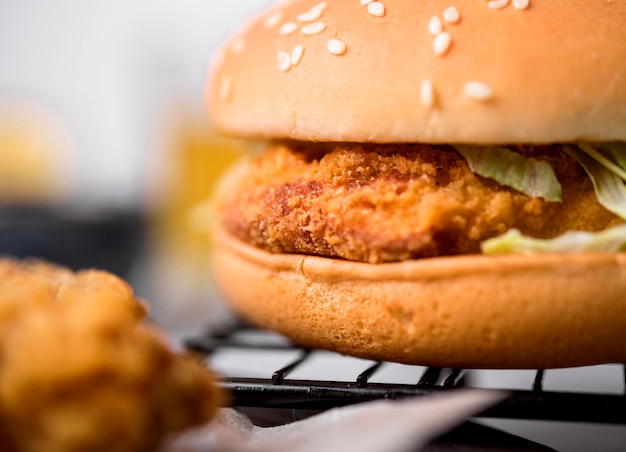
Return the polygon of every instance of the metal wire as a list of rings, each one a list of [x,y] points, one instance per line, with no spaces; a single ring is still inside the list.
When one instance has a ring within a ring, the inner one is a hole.
[[[379,399],[397,399],[409,397],[422,397],[454,390],[464,385],[465,376],[472,371],[457,369],[445,369],[433,367],[424,369],[416,385],[404,384],[370,383],[371,379],[381,368],[385,362],[376,362],[360,373],[351,381],[290,380],[287,376],[311,357],[314,351],[295,347],[287,342],[279,343],[261,340],[257,342],[241,341],[235,336],[239,328],[233,328],[214,334],[207,334],[184,341],[187,348],[197,353],[209,355],[218,350],[222,352],[238,348],[258,350],[286,350],[299,351],[298,357],[286,366],[277,370],[268,378],[258,378],[236,377],[223,379],[219,384],[232,395],[230,399],[233,406],[286,408],[319,410]],[[503,418],[570,421],[599,423],[626,424],[626,364],[623,368],[624,395],[613,395],[585,393],[545,391],[543,386],[546,370],[537,369],[531,389],[525,390],[491,389],[507,391],[509,395],[504,401],[482,413],[478,416]]]

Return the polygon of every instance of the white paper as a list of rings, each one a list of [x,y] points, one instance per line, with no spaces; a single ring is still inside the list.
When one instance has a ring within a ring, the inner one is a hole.
[[[370,402],[332,409],[306,419],[277,427],[263,428],[253,425],[248,418],[236,410],[228,408],[222,409],[216,419],[207,426],[182,435],[172,440],[161,452],[319,452],[343,452],[356,449],[361,452],[407,452],[416,450],[438,436],[450,430],[472,416],[506,398],[506,392],[475,389],[462,389],[439,395],[391,401],[385,400]]]

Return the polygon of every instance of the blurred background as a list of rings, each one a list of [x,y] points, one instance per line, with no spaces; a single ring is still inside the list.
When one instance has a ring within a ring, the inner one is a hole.
[[[201,202],[207,198],[218,174],[242,152],[237,142],[220,138],[213,132],[205,112],[204,91],[209,60],[221,41],[250,14],[267,4],[268,0],[225,2],[193,0],[166,1],[162,0],[20,0],[0,0],[0,254],[42,257],[74,268],[95,267],[107,269],[129,280],[139,295],[151,301],[153,318],[173,331],[194,329],[213,320],[214,315],[206,303],[212,303],[205,211]]]
[[[209,60],[219,44],[248,16],[268,4],[269,0],[218,1],[214,0],[0,0],[0,254],[41,257],[75,268],[94,267],[106,269],[128,279],[138,295],[149,301],[153,319],[173,333],[183,335],[205,328],[227,316],[213,290],[209,260],[210,245],[206,235],[208,213],[205,203],[219,174],[243,152],[241,143],[216,136],[207,118],[203,95]],[[564,445],[566,450],[584,450],[599,437],[623,446],[624,428],[605,427],[599,436],[595,429],[541,422],[520,426],[494,421],[492,425],[523,433],[547,444]],[[499,374],[493,386],[515,387],[517,378],[528,374]],[[579,374],[557,378],[572,385],[582,385],[597,378]],[[615,381],[620,382],[618,366]]]

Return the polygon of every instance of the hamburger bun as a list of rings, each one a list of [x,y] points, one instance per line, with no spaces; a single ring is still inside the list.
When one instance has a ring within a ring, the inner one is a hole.
[[[543,0],[496,2],[457,0],[451,13],[449,1],[409,2],[390,0],[363,5],[358,0],[286,0],[257,15],[222,47],[212,62],[207,93],[212,120],[226,134],[271,141],[266,150],[227,175],[216,196],[214,270],[219,288],[236,311],[252,323],[278,331],[304,347],[316,347],[370,359],[444,367],[485,368],[554,368],[626,361],[620,333],[626,328],[626,254],[619,252],[588,252],[482,255],[479,244],[512,228],[545,240],[571,230],[599,231],[624,222],[622,217],[595,197],[594,184],[576,158],[565,150],[574,143],[626,142],[626,7],[626,3]],[[562,203],[550,202],[474,173],[454,149],[458,146],[502,146],[525,157],[551,161],[558,176],[565,174]],[[334,166],[337,150],[374,163],[360,166],[344,157]],[[412,221],[402,214],[415,205],[401,199],[425,200]],[[416,168],[397,162],[414,154],[427,156]],[[476,203],[468,187],[482,194]],[[436,162],[455,161],[454,167]]]
[[[626,327],[626,255],[622,253],[574,254],[545,254],[534,257],[511,255],[496,258],[477,255],[412,260],[396,263],[372,264],[293,254],[273,254],[243,243],[219,229],[215,234],[214,270],[217,282],[236,311],[255,323],[279,332],[305,347],[326,349],[364,358],[451,368],[544,368],[567,367],[610,362],[624,362],[626,355],[621,338]]]
[[[224,45],[213,61],[207,92],[212,119],[222,131],[241,136],[285,138],[307,141],[400,143],[404,142],[445,143],[537,143],[626,140],[626,45],[626,3],[618,1],[531,0],[528,9],[518,11],[511,2],[503,9],[490,9],[485,0],[427,1],[384,0],[385,16],[375,17],[357,0],[331,0],[315,22],[299,22],[296,17],[320,4],[320,0],[284,1],[257,16]],[[433,16],[439,17],[452,40],[444,55],[435,54],[428,24]],[[298,64],[282,72],[277,61],[279,52],[289,53],[300,44],[304,52]],[[464,90],[469,82],[480,82],[491,89],[492,97],[482,101],[469,97]],[[420,93],[423,80],[431,80],[434,90],[434,104],[429,109],[421,104]],[[453,4],[461,14],[458,23],[449,24],[443,20],[443,11]],[[345,42],[345,54],[335,56],[326,47],[331,38]],[[325,31],[312,36],[303,35],[302,28],[316,22],[325,24]],[[300,28],[285,36],[280,32],[282,25],[295,23]],[[281,17],[272,27],[271,18]]]

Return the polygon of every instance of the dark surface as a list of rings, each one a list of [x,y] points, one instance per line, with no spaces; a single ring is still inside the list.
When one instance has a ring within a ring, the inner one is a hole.
[[[463,387],[471,387],[472,370],[426,368],[416,384],[402,384],[368,383],[369,378],[379,369],[376,364],[348,381],[327,381],[290,379],[289,375],[298,367],[303,365],[316,352],[298,348],[287,341],[277,342],[264,337],[263,333],[253,342],[241,340],[237,333],[251,329],[244,325],[236,325],[223,331],[197,336],[186,341],[187,348],[198,353],[209,355],[219,350],[239,349],[266,350],[285,349],[299,351],[298,356],[284,367],[276,370],[267,378],[253,378],[245,375],[227,376],[219,383],[231,396],[231,402],[234,406],[276,408],[299,410],[320,410],[380,399],[399,399],[409,397],[426,397]],[[496,388],[510,394],[505,400],[479,415],[484,417],[510,419],[564,421],[626,425],[626,396],[622,394],[606,394],[565,391],[544,391],[543,386],[544,375],[549,371],[537,370],[534,382],[526,389]]]
[[[424,448],[418,449],[429,452],[468,451],[472,452],[489,451],[553,451],[554,449],[530,440],[490,427],[471,422],[467,422],[433,440]],[[273,427],[283,425],[310,417],[320,413],[320,411],[299,410],[264,408],[245,408],[237,408],[244,414],[256,425],[262,427]]]
[[[299,380],[286,380],[280,384],[273,383],[271,379],[245,378],[226,378],[219,384],[231,394],[232,403],[237,406],[303,409],[313,409],[320,410],[380,399],[398,399],[410,397],[426,397],[455,389],[437,385],[427,386],[373,383],[361,388],[355,383],[346,382]],[[531,420],[553,420],[596,423],[619,424],[626,424],[626,397],[619,395],[590,394],[567,392],[542,392],[513,390],[506,400],[478,415],[494,418],[524,419]]]
[[[486,371],[491,377],[485,379],[485,370],[475,369],[469,370],[426,368],[419,366],[394,367],[394,363],[355,362],[349,357],[333,354],[334,360],[320,360],[320,355],[328,358],[329,352],[299,348],[280,335],[234,322],[190,337],[185,341],[187,348],[203,357],[224,375],[221,385],[232,390],[230,404],[244,411],[252,421],[262,426],[280,425],[302,419],[325,409],[381,398],[425,397],[465,387],[508,391],[507,399],[454,430],[430,443],[427,451],[558,450],[584,451],[591,450],[613,451],[623,449],[626,424],[625,366],[616,365],[569,369],[565,376],[560,370]],[[380,377],[391,367],[403,375],[404,384],[393,384]],[[347,367],[337,363],[341,360],[351,361]],[[330,366],[337,366],[342,370],[336,373]],[[495,379],[492,373],[500,373]]]
[[[58,208],[47,206],[0,206],[0,254],[21,258],[41,258],[73,269],[96,268],[109,271],[121,277],[126,277],[133,264],[144,248],[143,220],[139,212],[123,211],[100,211],[92,213],[77,212],[67,208]]]
[[[468,451],[474,452],[483,451],[510,451],[514,452],[529,451],[553,451],[554,449],[526,439],[489,427],[470,422],[467,422],[433,441],[422,450],[429,452]]]

